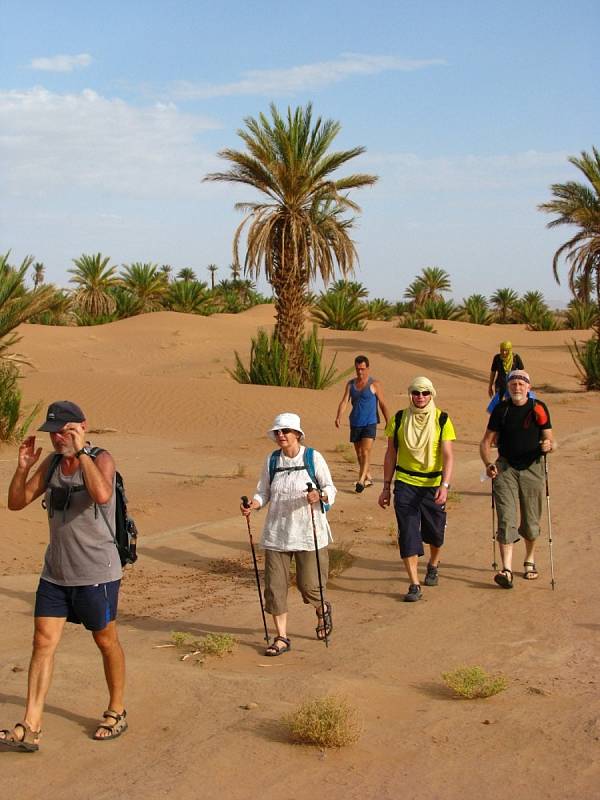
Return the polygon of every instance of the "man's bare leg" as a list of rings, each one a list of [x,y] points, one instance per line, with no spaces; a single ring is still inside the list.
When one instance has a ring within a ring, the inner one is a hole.
[[[55,652],[60,641],[66,620],[66,618],[52,617],[34,617],[34,626],[33,650],[28,673],[28,690],[24,721],[34,731],[41,731],[43,709],[52,678]],[[25,732],[20,726],[13,731],[13,736],[21,740]]]
[[[371,480],[370,469],[370,454],[374,440],[370,438],[363,438],[354,444],[359,467],[359,477],[358,482],[364,485],[367,482]]]
[[[118,637],[116,621],[111,621],[103,630],[93,632],[93,637],[96,644],[101,651],[106,681],[109,692],[109,709],[120,715],[124,710],[125,666],[125,656]],[[96,733],[97,737],[110,737],[110,732],[100,727]],[[110,726],[117,723],[111,718],[105,718],[101,724]]]

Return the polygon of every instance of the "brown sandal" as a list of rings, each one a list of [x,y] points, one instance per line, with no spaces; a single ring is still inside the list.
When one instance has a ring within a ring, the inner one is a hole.
[[[25,721],[15,723],[14,730],[12,731],[6,729],[0,730],[0,747],[16,751],[25,752],[35,752],[39,750],[39,740],[41,733],[41,729],[35,732]],[[17,727],[23,729],[23,738],[19,739],[16,732]]]
[[[126,710],[119,714],[111,709],[107,709],[103,714],[103,718],[107,719],[111,718],[115,720],[114,725],[100,724],[97,728],[93,738],[97,741],[102,741],[114,739],[118,737],[127,730],[128,726],[126,719]],[[109,732],[108,735],[104,736],[98,735],[100,730],[105,730]]]

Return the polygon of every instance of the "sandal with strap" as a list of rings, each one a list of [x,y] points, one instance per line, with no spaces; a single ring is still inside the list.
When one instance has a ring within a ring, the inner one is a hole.
[[[279,656],[291,650],[291,639],[281,636],[276,636],[272,644],[267,647],[265,651],[265,656],[272,657]],[[283,646],[278,648],[277,642],[282,642]]]
[[[523,564],[525,570],[522,577],[526,580],[536,580],[539,576],[535,563],[526,560]]]
[[[318,612],[322,611],[322,609],[317,607],[316,611],[319,622],[316,628],[316,635],[319,640],[325,640],[326,636],[329,637],[333,629],[332,618],[332,604],[328,601],[324,601],[324,615]]]
[[[111,709],[107,709],[103,714],[103,719],[113,719],[114,721],[113,725],[103,724],[99,724],[93,737],[94,740],[99,741],[111,740],[117,738],[128,729],[128,725],[126,718],[127,711],[125,710],[120,714]],[[98,735],[101,730],[107,731],[108,735]]]
[[[513,574],[510,569],[504,568],[494,576],[494,581],[501,587],[505,589],[513,589]]]
[[[26,721],[15,723],[14,730],[2,729],[0,732],[0,747],[16,751],[25,752],[37,752],[39,749],[39,739],[41,735],[41,729],[35,732]],[[17,728],[21,728],[23,732],[23,736],[20,740],[17,735]]]

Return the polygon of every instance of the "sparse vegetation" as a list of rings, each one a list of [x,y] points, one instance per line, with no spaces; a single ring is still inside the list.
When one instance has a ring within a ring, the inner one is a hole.
[[[314,745],[325,748],[337,748],[356,743],[360,737],[362,727],[357,713],[344,697],[330,695],[325,697],[304,701],[297,710],[286,716],[283,720],[294,742]]]
[[[193,655],[212,656],[221,657],[234,651],[237,642],[233,635],[226,633],[209,633],[198,639],[193,633],[178,631],[171,631],[171,641],[173,645],[179,649],[184,649],[188,651],[183,660]]]
[[[354,561],[354,557],[351,552],[354,542],[345,542],[336,547],[329,547],[329,569],[328,574],[330,578],[338,576],[351,567]]]
[[[448,687],[458,696],[470,699],[488,698],[506,689],[508,685],[506,678],[502,675],[490,676],[481,666],[462,666],[454,670],[442,673],[442,678]]]

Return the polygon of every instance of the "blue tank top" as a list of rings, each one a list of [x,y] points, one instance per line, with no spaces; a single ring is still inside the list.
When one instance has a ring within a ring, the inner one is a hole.
[[[352,410],[349,417],[351,427],[363,427],[379,423],[378,404],[377,396],[371,390],[371,385],[374,381],[370,376],[367,383],[360,392],[352,379],[349,383],[350,391],[350,398],[352,405]]]

